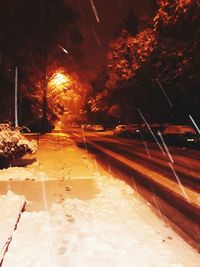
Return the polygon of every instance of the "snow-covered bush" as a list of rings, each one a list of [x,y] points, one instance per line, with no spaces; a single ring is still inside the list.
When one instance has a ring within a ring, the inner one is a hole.
[[[24,156],[25,154],[30,153],[34,153],[36,150],[36,142],[34,141],[29,141],[21,134],[19,130],[14,129],[8,124],[0,124],[0,166],[3,166],[10,163],[12,161],[20,158]]]

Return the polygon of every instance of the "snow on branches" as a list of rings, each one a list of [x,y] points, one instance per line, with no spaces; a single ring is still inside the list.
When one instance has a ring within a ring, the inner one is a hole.
[[[199,0],[160,0],[160,7],[157,14],[154,19],[154,26],[158,33],[163,35],[172,34],[174,35],[172,36],[179,35],[185,35],[185,34],[189,28],[189,33],[190,33],[199,27]]]
[[[29,153],[34,153],[36,150],[36,145],[35,141],[29,141],[25,138],[22,135],[19,130],[16,130],[12,128],[9,124],[0,124],[0,166],[8,164],[13,160],[20,158],[26,154]]]
[[[148,28],[138,34],[134,37],[130,35],[124,31],[122,32],[121,36],[111,43],[111,50],[108,54],[108,59],[109,79],[106,85],[111,88],[116,85],[117,82],[121,80],[127,80],[134,76],[137,69],[139,69],[144,62],[146,61],[153,51],[156,44],[156,40],[154,30]]]

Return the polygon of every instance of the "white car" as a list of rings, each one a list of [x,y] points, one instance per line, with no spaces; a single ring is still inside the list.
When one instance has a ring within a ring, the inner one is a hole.
[[[122,124],[118,125],[117,125],[113,131],[114,135],[119,136],[125,136],[126,130],[128,129],[128,125]]]
[[[105,131],[105,129],[103,125],[99,124],[95,125],[93,125],[92,128],[92,130],[98,132]]]

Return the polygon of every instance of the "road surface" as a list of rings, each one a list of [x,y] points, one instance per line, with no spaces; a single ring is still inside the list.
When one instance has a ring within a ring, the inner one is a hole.
[[[200,183],[200,167],[199,163],[200,157],[200,151],[183,148],[172,147],[164,148],[160,148],[156,143],[127,138],[114,137],[112,131],[100,132],[82,131],[84,130],[72,128],[65,132],[75,141],[78,147],[85,150],[107,170],[112,173],[123,179],[154,206],[160,216],[167,220],[187,241],[191,243],[199,249],[200,239]]]
[[[195,205],[195,195],[191,198],[192,184],[188,190],[183,184],[184,189],[191,201],[187,203],[185,196],[173,180],[164,185],[161,183],[167,179],[163,174],[157,173],[155,167],[152,171],[144,159],[143,164],[133,160],[134,156],[129,158],[126,153],[116,150],[119,146],[126,151],[135,148],[130,144],[138,141],[113,138],[108,132],[102,133],[83,132],[79,129],[70,129],[65,133],[54,133],[37,136],[38,144],[38,149],[33,159],[27,159],[20,162],[24,167],[12,167],[0,171],[0,202],[2,211],[0,223],[4,233],[12,233],[7,237],[10,241],[8,249],[4,255],[2,267],[19,266],[23,267],[32,266],[87,266],[144,266],[152,267],[164,265],[170,267],[174,266],[199,267],[199,254],[172,230],[167,219],[162,213],[170,218],[170,214],[179,219],[180,223],[186,225],[189,230],[198,230],[193,219],[185,219],[183,215],[181,222],[179,208],[183,205],[189,209]],[[16,221],[16,213],[19,209],[15,198],[26,202],[25,212],[21,213],[15,231],[9,226],[8,221]],[[157,210],[140,196],[141,192],[145,197],[150,199],[158,211],[158,217],[152,210]],[[174,195],[174,205],[166,204],[169,199]],[[170,189],[166,198],[166,189],[172,185],[175,187]],[[191,210],[189,214],[193,216],[195,212]],[[127,185],[122,178],[132,186]],[[187,232],[183,226],[181,230]],[[139,186],[143,180],[143,186]],[[112,177],[116,172],[117,176]],[[102,167],[106,168],[106,172]]]

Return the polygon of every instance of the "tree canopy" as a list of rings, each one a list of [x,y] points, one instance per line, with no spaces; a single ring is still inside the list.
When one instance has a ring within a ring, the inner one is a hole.
[[[59,45],[66,47],[70,51],[72,55],[76,52],[76,46],[82,41],[82,35],[75,23],[79,18],[78,14],[63,0],[36,0],[32,1],[22,0],[9,0],[0,2],[0,53],[1,57],[0,64],[0,91],[1,97],[6,103],[8,98],[12,103],[12,96],[6,93],[5,86],[9,92],[9,88],[13,87],[14,77],[14,68],[18,65],[19,73],[19,88],[20,94],[23,99],[22,104],[26,103],[31,107],[41,105],[38,101],[41,97],[43,89],[48,83],[43,81],[48,79],[48,74],[53,66],[58,68],[64,64],[66,66],[71,63],[72,58],[70,55],[63,60],[63,52],[59,47]],[[36,110],[29,109],[30,116],[39,116]],[[11,114],[6,113],[9,120],[11,119]]]
[[[147,118],[151,121],[174,121],[182,122],[186,121],[190,113],[197,117],[198,111],[200,107],[199,78],[200,46],[198,41],[200,32],[199,2],[196,0],[160,0],[158,9],[150,27],[148,26],[137,34],[133,36],[127,29],[123,29],[118,37],[111,42],[108,57],[108,63],[105,69],[107,78],[103,86],[101,92],[98,91],[93,100],[93,111],[96,104],[96,110],[104,104],[102,103],[107,103],[106,110],[108,114],[111,107],[117,107],[122,120],[125,119],[137,121],[138,117],[136,113],[137,107],[141,107]]]

